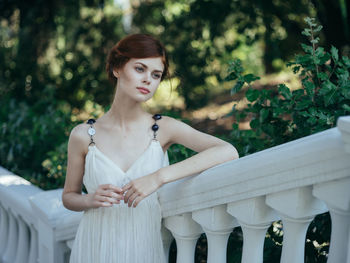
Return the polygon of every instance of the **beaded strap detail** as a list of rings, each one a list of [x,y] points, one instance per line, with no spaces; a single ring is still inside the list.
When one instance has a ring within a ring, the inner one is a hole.
[[[96,132],[95,127],[94,129],[93,125],[96,121],[96,120],[92,118],[85,122],[91,126],[89,127],[88,131],[87,131],[90,137],[90,141],[89,146],[92,144],[96,145],[93,139],[93,136]],[[154,133],[153,138],[153,140],[157,140],[156,138],[157,132],[159,129],[159,127],[156,121],[162,118],[161,114],[155,114],[151,117],[155,120],[155,122],[152,126],[152,129]]]
[[[154,135],[153,140],[157,140],[156,138],[157,132],[159,128],[159,127],[156,122],[158,120],[162,118],[160,114],[154,114],[152,118],[156,121],[155,122],[152,126],[152,131],[153,129]]]
[[[95,144],[95,143],[93,139],[93,136],[96,132],[93,126],[93,124],[97,121],[94,119],[89,119],[87,122],[87,124],[91,125],[90,126],[88,130],[88,134],[90,135],[90,140],[89,147],[92,144],[96,145]]]

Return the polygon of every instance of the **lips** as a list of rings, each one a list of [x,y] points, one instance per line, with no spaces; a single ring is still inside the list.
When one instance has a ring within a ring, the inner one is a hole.
[[[150,92],[151,91],[146,88],[142,87],[137,87],[137,88],[141,93],[146,94]]]

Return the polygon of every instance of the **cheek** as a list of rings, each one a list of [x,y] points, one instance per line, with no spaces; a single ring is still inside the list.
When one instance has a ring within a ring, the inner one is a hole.
[[[126,83],[134,82],[137,78],[138,80],[139,75],[134,72],[130,70],[131,71],[125,71],[123,75],[123,78],[124,82],[128,82]]]

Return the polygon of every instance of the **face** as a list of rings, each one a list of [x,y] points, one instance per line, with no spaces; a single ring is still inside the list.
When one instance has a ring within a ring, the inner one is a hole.
[[[162,62],[161,57],[157,57],[153,58],[139,58],[141,59],[132,58],[125,64],[123,68],[119,69],[115,69],[113,72],[118,79],[117,86],[117,92],[120,91],[127,94],[136,100],[140,101],[144,101],[149,99],[153,96],[157,89],[160,83],[164,66]]]

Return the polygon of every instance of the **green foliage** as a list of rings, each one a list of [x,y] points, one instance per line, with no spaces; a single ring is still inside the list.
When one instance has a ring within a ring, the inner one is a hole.
[[[316,24],[314,18],[306,18],[307,28],[303,30],[302,34],[308,37],[309,44],[301,44],[305,53],[296,55],[295,60],[286,64],[301,78],[301,88],[292,91],[284,84],[279,84],[276,89],[266,89],[258,90],[251,87],[251,82],[259,77],[249,74],[243,75],[244,71],[239,60],[231,62],[226,80],[237,80],[231,90],[233,94],[237,92],[247,85],[245,96],[249,102],[246,108],[241,111],[237,111],[234,106],[232,113],[236,118],[237,123],[233,124],[232,139],[242,156],[312,134],[336,126],[336,122],[339,116],[348,115],[350,111],[350,79],[349,75],[350,61],[346,56],[339,56],[338,49],[332,46],[329,52],[318,45],[320,39],[316,35],[323,27]],[[308,237],[311,241],[306,243],[306,262],[326,262],[326,255],[328,250],[330,233],[330,221],[329,214],[325,213],[316,217],[309,227]],[[270,228],[267,235],[268,239],[265,245],[266,249],[265,259],[269,262],[277,262],[280,256],[275,252],[282,242],[278,230]],[[239,130],[237,122],[250,117],[250,130]],[[320,245],[316,247],[312,241],[316,241]]]
[[[73,124],[70,119],[70,107],[64,102],[55,101],[52,89],[49,87],[44,90],[42,99],[31,106],[24,102],[20,102],[14,98],[8,99],[8,103],[3,103],[0,109],[0,163],[4,164],[7,169],[17,174],[22,176],[33,183],[44,189],[55,189],[63,186],[65,171],[65,165],[67,133]]]
[[[252,130],[238,131],[236,123],[233,127],[232,136],[241,141],[241,154],[244,155],[318,132],[335,126],[337,118],[350,113],[350,80],[349,76],[350,62],[349,58],[345,56],[340,57],[336,48],[332,46],[329,53],[322,47],[317,46],[319,38],[314,36],[323,28],[314,23],[314,19],[306,18],[308,26],[303,32],[309,39],[309,44],[302,44],[305,53],[296,55],[294,61],[287,63],[287,66],[291,67],[294,73],[299,75],[302,85],[300,89],[291,90],[284,84],[279,84],[276,89],[268,89],[258,90],[251,87],[251,82],[259,78],[251,74],[243,75],[243,69],[239,60],[231,62],[228,75],[226,80],[237,80],[230,92],[235,94],[246,85],[247,87],[245,95],[249,103],[242,112],[234,111],[237,122],[249,116],[251,117],[250,124]]]
[[[209,81],[214,79],[220,81],[225,74],[222,70],[233,54],[246,62],[250,70],[263,73],[267,67],[270,72],[277,70],[271,65],[275,59],[289,59],[299,48],[296,44],[301,38],[298,33],[302,23],[300,17],[310,14],[311,10],[310,6],[303,1],[236,1],[218,0],[214,1],[194,0],[171,1],[167,0],[155,0],[151,1],[141,1],[133,18],[133,22],[141,31],[157,35],[165,44],[174,63],[174,75],[179,78],[180,82],[178,89],[179,93],[183,95],[187,109],[202,107],[209,102],[211,93],[221,87]]]

